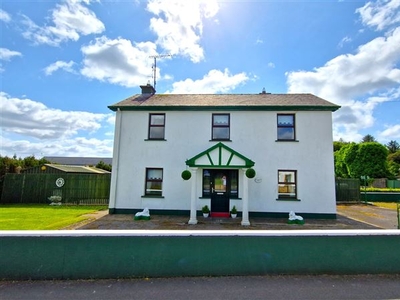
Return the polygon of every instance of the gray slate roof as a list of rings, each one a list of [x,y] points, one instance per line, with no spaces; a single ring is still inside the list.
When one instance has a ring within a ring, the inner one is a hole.
[[[102,169],[94,168],[96,167],[81,166],[65,165],[49,164],[45,164],[45,166],[53,168],[61,171],[67,173],[80,173],[99,174],[107,174],[111,172]]]
[[[108,107],[115,112],[117,109],[124,110],[202,110],[213,110],[217,109],[236,110],[327,110],[334,111],[341,107],[311,94],[272,94],[262,93],[260,94],[140,94],[132,96],[122,101]]]
[[[102,161],[106,164],[112,165],[112,158],[106,157],[60,157],[50,156],[46,156],[43,158],[55,164],[67,165],[71,165],[90,166],[95,166],[101,161]]]

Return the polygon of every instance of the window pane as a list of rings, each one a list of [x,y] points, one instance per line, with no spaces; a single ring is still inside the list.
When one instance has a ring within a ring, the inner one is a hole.
[[[214,177],[214,186],[215,192],[226,192],[227,186],[227,178],[225,173],[219,172]]]
[[[232,170],[231,174],[230,187],[231,192],[231,196],[238,197],[238,171],[236,170]]]
[[[282,183],[295,183],[295,172],[293,171],[279,171],[279,182]]]
[[[149,195],[161,195],[162,193],[162,183],[161,181],[155,182],[152,181],[148,181],[146,185],[146,194]]]
[[[164,127],[150,127],[149,135],[149,139],[164,139]]]
[[[210,195],[210,172],[207,170],[203,170],[203,196],[207,196]]]
[[[278,197],[281,198],[295,198],[297,197],[296,190],[296,171],[278,171]]]
[[[164,125],[164,121],[165,115],[151,115],[151,119],[150,124],[153,125]]]
[[[228,126],[229,124],[229,115],[213,115],[213,125],[216,126]]]
[[[162,180],[162,170],[160,169],[149,169],[147,172],[147,179],[156,180]]]
[[[294,128],[291,128],[281,127],[279,128],[278,129],[278,139],[283,140],[294,140],[295,138],[294,132],[295,134]]]
[[[161,169],[146,169],[146,175],[145,194],[148,195],[155,195],[162,196],[162,184],[163,170]]]
[[[224,127],[218,128],[220,127],[214,127],[213,130],[213,139],[229,139],[229,128]]]
[[[278,115],[278,126],[294,126],[294,116],[292,115]]]
[[[295,185],[288,184],[282,185],[284,184],[280,184],[279,183],[278,188],[279,197],[291,197],[295,198],[296,196],[296,189]]]

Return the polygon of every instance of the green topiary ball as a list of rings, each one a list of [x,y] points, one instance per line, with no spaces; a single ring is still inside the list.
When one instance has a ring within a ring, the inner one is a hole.
[[[256,173],[254,169],[250,168],[248,170],[247,168],[245,175],[246,173],[246,177],[250,178],[250,179],[255,177]]]
[[[181,177],[185,180],[189,180],[191,177],[191,172],[188,170],[184,170],[181,175]]]

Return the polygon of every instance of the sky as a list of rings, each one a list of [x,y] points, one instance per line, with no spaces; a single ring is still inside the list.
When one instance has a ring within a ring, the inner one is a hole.
[[[271,93],[312,93],[342,107],[333,114],[333,137],[348,142],[358,142],[367,134],[373,135],[378,142],[385,144],[392,140],[400,141],[400,0],[376,1],[320,1],[204,0],[106,0],[16,0],[0,0],[0,155],[24,157],[33,155],[37,158],[54,156],[112,157],[115,115],[107,106],[141,92],[139,85],[156,82],[157,93],[256,94],[264,89]],[[157,66],[154,79],[154,55]]]

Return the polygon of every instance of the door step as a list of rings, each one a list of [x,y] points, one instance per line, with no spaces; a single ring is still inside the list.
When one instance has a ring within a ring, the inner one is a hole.
[[[213,218],[230,218],[230,213],[228,212],[211,212],[210,216]]]

